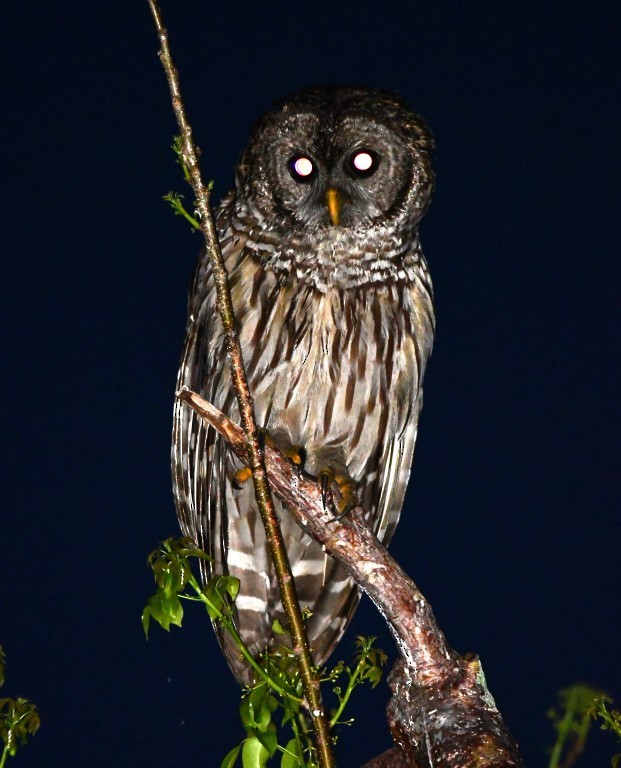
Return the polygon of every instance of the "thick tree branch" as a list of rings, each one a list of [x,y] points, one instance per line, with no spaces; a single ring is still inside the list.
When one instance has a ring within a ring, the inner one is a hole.
[[[325,713],[304,623],[287,554],[268,483],[263,453],[260,446],[252,399],[247,382],[230,293],[228,278],[218,241],[210,203],[210,190],[203,184],[190,124],[187,118],[180,90],[178,74],[173,63],[168,43],[168,37],[157,2],[149,0],[161,47],[159,55],[167,77],[174,111],[180,131],[182,159],[188,171],[192,187],[195,194],[201,229],[210,259],[217,295],[217,304],[223,325],[228,359],[242,425],[246,460],[252,472],[256,498],[266,533],[266,538],[279,584],[281,599],[292,639],[292,649],[297,659],[309,713],[313,723],[321,768],[331,768],[335,765],[328,721]]]
[[[515,743],[505,726],[486,685],[480,662],[477,657],[462,657],[450,648],[436,622],[430,606],[415,584],[380,543],[366,524],[363,509],[357,508],[342,519],[335,517],[332,511],[324,509],[321,486],[315,479],[302,472],[275,449],[265,445],[265,460],[270,486],[294,516],[303,529],[324,546],[326,551],[340,562],[373,601],[388,623],[397,642],[402,658],[395,666],[388,680],[394,695],[388,707],[388,720],[394,740],[402,748],[404,762],[399,763],[393,750],[368,763],[367,768],[401,764],[418,768],[463,768],[474,766],[489,768],[517,768],[522,765]],[[185,389],[177,394],[222,435],[239,458],[247,464],[248,456],[243,431],[223,414],[196,394]]]

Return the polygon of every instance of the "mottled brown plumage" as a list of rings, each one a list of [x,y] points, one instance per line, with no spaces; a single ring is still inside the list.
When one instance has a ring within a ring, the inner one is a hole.
[[[224,199],[217,213],[217,228],[229,276],[246,367],[259,426],[266,428],[281,448],[304,447],[306,470],[316,475],[324,466],[353,479],[372,526],[382,541],[389,543],[399,516],[409,476],[422,397],[422,378],[432,344],[434,327],[431,284],[418,238],[418,225],[427,208],[433,187],[432,139],[423,121],[392,94],[360,88],[330,87],[304,90],[279,103],[259,121],[237,167],[236,189]],[[229,573],[241,579],[241,591],[236,603],[238,630],[255,655],[273,641],[271,626],[275,617],[284,622],[276,581],[250,483],[239,488],[232,477],[239,465],[216,434],[184,404],[175,404],[172,459],[175,494],[181,529],[215,558],[209,572]],[[323,664],[344,632],[358,601],[357,589],[343,570],[307,537],[276,502],[301,603],[313,612],[307,625],[316,663]],[[194,389],[236,421],[238,415],[227,364],[209,261],[202,254],[190,293],[188,330],[177,384]],[[234,674],[242,684],[250,679],[249,670],[228,638],[218,636]]]

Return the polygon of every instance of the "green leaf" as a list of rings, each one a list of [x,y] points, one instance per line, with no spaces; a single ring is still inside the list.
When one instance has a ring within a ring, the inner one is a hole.
[[[283,627],[281,623],[277,618],[273,620],[271,628],[275,635],[283,635],[288,633],[286,631]]]
[[[265,732],[268,728],[270,724],[271,720],[271,713],[266,705],[262,705],[259,709],[255,711],[256,723],[255,729],[260,732]]]
[[[255,731],[253,735],[258,739],[268,752],[269,756],[272,757],[277,749],[278,743],[276,728],[275,724],[271,721],[263,731]]]
[[[177,539],[170,538],[164,541],[164,545],[166,545],[171,553],[185,559],[194,557],[211,561],[212,559],[208,554],[196,546],[192,540],[187,537],[181,537]]]
[[[167,195],[163,196],[163,200],[169,203],[175,215],[182,215],[191,225],[193,230],[200,230],[200,225],[197,219],[190,214],[185,208],[182,201],[183,199],[183,195],[173,192],[169,192]]]
[[[239,579],[229,576],[216,576],[208,581],[203,590],[203,593],[209,602],[206,607],[211,619],[214,620],[218,618],[218,613],[222,613],[227,614],[230,609],[229,597],[233,601],[237,596],[240,584]]]
[[[379,666],[375,666],[370,658],[369,662],[371,666],[365,670],[365,671],[361,679],[368,680],[371,684],[374,689],[380,681],[382,677],[382,670]]]
[[[239,744],[228,753],[223,759],[220,765],[220,768],[234,768],[235,764],[240,753],[242,748],[242,744]]]
[[[182,625],[183,613],[183,608],[179,598],[175,595],[166,602],[167,613],[169,618],[170,624],[181,627]]]
[[[268,751],[261,743],[255,735],[249,737],[244,741],[242,749],[242,762],[243,768],[263,768],[266,764],[269,757]]]
[[[272,721],[272,714],[278,706],[278,702],[273,696],[269,694],[269,690],[265,684],[261,684],[252,689],[242,700],[240,707],[240,716],[244,725],[247,730],[257,731],[262,733],[267,731]]]
[[[150,620],[152,616],[149,606],[145,606],[142,613],[141,618],[142,627],[145,634],[146,639],[148,639],[149,628]]]
[[[284,749],[280,768],[299,768],[299,766],[304,766],[302,755],[299,749],[300,745],[296,739],[292,738],[287,744]]]
[[[300,711],[300,702],[288,699],[282,704],[284,710],[284,714],[282,720],[282,724],[283,726],[288,722],[292,720],[297,716]]]
[[[250,730],[256,728],[256,723],[254,717],[254,707],[251,703],[250,695],[247,695],[242,698],[239,709],[240,718],[245,729]]]
[[[169,632],[171,624],[181,627],[183,616],[183,608],[177,595],[166,596],[162,590],[158,590],[155,594],[148,599],[147,604],[142,615],[142,624],[146,634],[148,632],[149,620],[152,618],[159,623],[162,628]]]
[[[621,711],[615,709],[609,710],[606,704],[611,704],[612,700],[608,696],[604,696],[598,703],[597,711],[593,716],[599,718],[601,722],[599,727],[603,730],[608,730],[613,732],[621,741]]]
[[[218,583],[219,585],[219,589],[224,590],[228,593],[232,600],[235,600],[239,592],[240,586],[240,581],[238,578],[231,576],[221,576]]]

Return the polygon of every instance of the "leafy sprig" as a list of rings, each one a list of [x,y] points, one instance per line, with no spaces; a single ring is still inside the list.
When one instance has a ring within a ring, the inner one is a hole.
[[[184,599],[203,603],[211,619],[219,623],[231,636],[241,652],[256,673],[256,683],[245,690],[239,709],[240,718],[246,735],[240,743],[226,754],[219,768],[234,768],[241,759],[242,768],[264,768],[272,758],[279,759],[279,768],[316,768],[318,763],[299,670],[294,654],[287,644],[288,630],[276,619],[271,627],[275,636],[283,636],[283,642],[276,645],[257,659],[252,656],[237,631],[233,617],[234,602],[239,590],[239,581],[232,576],[215,576],[203,588],[191,571],[191,559],[209,560],[208,555],[187,538],[177,539],[168,538],[147,558],[157,586],[155,594],[148,601],[142,615],[142,623],[146,636],[152,619],[169,632],[171,626],[182,626]],[[352,720],[343,720],[342,715],[355,688],[367,681],[375,688],[381,677],[386,655],[374,646],[375,638],[358,637],[356,641],[357,650],[351,666],[340,660],[331,671],[322,671],[320,682],[331,685],[336,703],[330,722],[333,741],[336,725],[351,724]]]
[[[171,191],[162,197],[163,200],[169,203],[175,215],[182,215],[190,224],[193,231],[200,230],[200,225],[197,219],[188,212],[183,203],[184,195]]]
[[[239,580],[230,576],[215,576],[202,588],[191,570],[190,558],[209,560],[209,556],[186,538],[175,539],[171,537],[162,542],[160,546],[149,555],[148,562],[153,572],[157,588],[155,594],[149,598],[142,614],[142,624],[147,638],[151,618],[169,632],[171,625],[182,627],[183,611],[181,600],[186,600],[203,603],[211,619],[220,623],[231,635],[243,656],[259,677],[280,693],[289,697],[294,696],[291,692],[282,688],[254,658],[243,642],[235,626],[233,615],[233,603],[239,591]]]
[[[608,708],[613,701],[605,692],[583,684],[577,684],[559,692],[559,706],[548,711],[548,716],[553,721],[557,734],[557,739],[552,751],[549,768],[571,768],[585,749],[588,735],[593,723],[599,721],[601,730],[608,730],[616,734],[617,738],[621,741],[621,711]],[[621,753],[612,756],[611,763],[612,768],[621,768]]]
[[[186,219],[190,224],[193,231],[200,231],[200,225],[198,220],[194,215],[190,214],[183,204],[184,196],[178,193],[172,191],[165,195],[162,199],[169,203],[175,215],[180,215]],[[171,147],[176,156],[176,160],[182,170],[185,181],[191,185],[190,173],[183,157],[182,139],[178,135],[173,137],[173,142]],[[213,180],[206,185],[208,190],[213,190]]]
[[[351,724],[352,720],[341,722],[340,717],[348,702],[354,689],[365,681],[370,682],[373,689],[380,682],[385,664],[387,659],[386,655],[381,649],[373,647],[376,638],[359,636],[356,639],[357,652],[351,667],[339,661],[330,674],[325,680],[336,683],[343,677],[346,683],[344,691],[342,684],[334,685],[332,690],[338,699],[339,704],[330,721],[330,726],[334,727],[338,724]]]
[[[34,735],[40,726],[40,718],[36,706],[26,698],[19,697],[14,699],[6,698],[0,698],[0,736],[4,743],[4,748],[0,757],[0,768],[4,767],[9,756],[14,757],[20,744],[26,744],[28,737]],[[6,659],[2,646],[0,646],[0,688],[4,683],[4,678]]]

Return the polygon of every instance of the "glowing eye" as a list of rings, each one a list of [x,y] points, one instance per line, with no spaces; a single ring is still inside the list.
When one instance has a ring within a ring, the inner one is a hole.
[[[365,152],[360,152],[355,155],[352,159],[353,164],[356,169],[360,171],[364,172],[368,171],[371,167],[373,163],[373,159],[369,153]]]
[[[289,162],[289,166],[292,177],[297,181],[303,182],[311,179],[314,175],[316,171],[316,167],[313,161],[307,156],[302,155],[293,157]]]
[[[301,157],[295,161],[293,166],[295,171],[299,176],[306,177],[312,173],[313,169],[313,165],[310,159],[305,157]]]
[[[376,153],[371,150],[364,149],[362,150],[358,150],[351,154],[349,161],[352,170],[358,177],[367,177],[373,174],[377,169],[379,163],[379,159]]]

